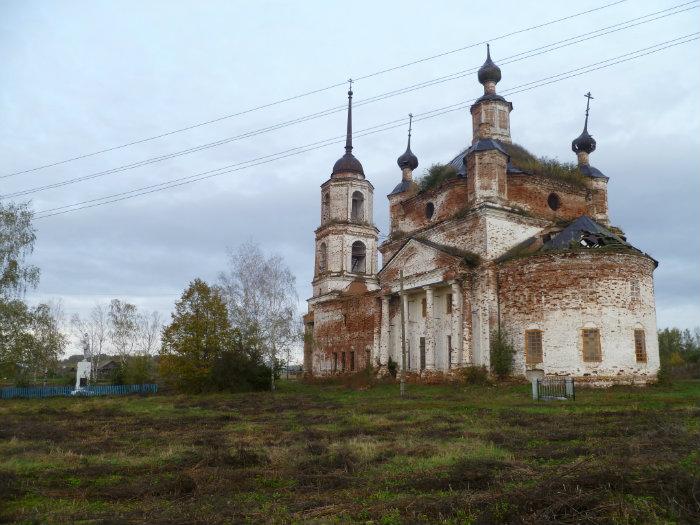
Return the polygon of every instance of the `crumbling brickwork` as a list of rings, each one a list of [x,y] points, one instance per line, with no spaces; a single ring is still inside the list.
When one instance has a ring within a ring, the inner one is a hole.
[[[553,171],[549,176],[522,173],[511,164],[505,143],[510,143],[510,103],[495,93],[501,70],[489,58],[477,75],[485,91],[472,107],[473,145],[449,163],[460,168],[459,175],[422,192],[412,179],[418,161],[409,148],[396,162],[401,170],[401,180],[389,196],[391,227],[388,239],[377,247],[377,231],[372,222],[373,189],[349,151],[337,164],[352,168],[348,173],[335,173],[321,188],[321,225],[316,231],[315,279],[306,322],[305,368],[309,373],[328,374],[361,370],[370,363],[385,374],[390,361],[402,363],[401,332],[405,333],[407,370],[426,381],[437,380],[464,366],[491,366],[490,345],[495,330],[504,330],[516,349],[514,373],[573,376],[595,384],[654,381],[659,367],[653,283],[654,259],[631,246],[617,229],[608,226],[607,177],[588,163],[596,144],[586,129],[571,145],[579,160],[578,170]],[[367,257],[358,271],[356,245],[361,242]],[[377,250],[382,253],[382,266],[378,265]]]
[[[567,253],[556,253],[513,260],[500,265],[498,270],[499,286],[498,294],[500,305],[502,326],[508,331],[516,350],[515,369],[524,375],[526,368],[541,369],[548,375],[573,375],[596,382],[629,381],[645,381],[655,378],[659,366],[653,283],[654,262],[643,254],[580,250]],[[531,365],[525,365],[525,334],[526,330],[539,330],[542,334],[543,362]],[[599,361],[585,362],[582,353],[582,332],[586,329],[598,329],[602,356]],[[643,330],[647,357],[645,362],[638,362],[635,355],[635,330]]]
[[[341,298],[320,303],[314,308],[313,337],[312,343],[314,350],[311,366],[315,374],[321,374],[349,372],[365,369],[370,362],[374,345],[375,317],[377,317],[376,306],[377,299],[375,294],[369,293],[365,290],[347,295]]]

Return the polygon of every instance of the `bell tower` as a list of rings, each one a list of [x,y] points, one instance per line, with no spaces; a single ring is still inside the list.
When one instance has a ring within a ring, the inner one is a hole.
[[[377,246],[378,231],[373,222],[373,186],[365,177],[362,164],[352,153],[352,82],[348,94],[347,131],[346,137],[345,154],[335,163],[330,177],[321,187],[321,223],[315,232],[315,267],[313,284],[313,299],[334,292],[343,292],[352,282],[362,281],[369,290],[378,289],[377,273],[378,269]]]

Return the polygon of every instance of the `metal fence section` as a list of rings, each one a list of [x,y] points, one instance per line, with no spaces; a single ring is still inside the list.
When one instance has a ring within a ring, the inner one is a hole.
[[[537,379],[532,383],[533,389],[533,399],[540,400],[566,400],[568,399],[575,400],[575,387],[573,378],[548,378],[546,379]]]
[[[139,394],[153,394],[157,393],[158,388],[156,384],[133,384],[131,385],[97,385],[78,388],[71,386],[29,387],[28,388],[10,387],[0,389],[0,399],[25,398],[40,398],[66,396],[81,397],[116,395]]]

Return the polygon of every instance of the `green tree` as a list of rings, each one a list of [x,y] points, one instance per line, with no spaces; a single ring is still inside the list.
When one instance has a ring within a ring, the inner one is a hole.
[[[39,279],[39,269],[27,263],[27,257],[32,253],[36,235],[31,221],[33,215],[29,208],[27,203],[19,204],[10,203],[6,204],[0,203],[0,301],[12,299],[22,295],[28,288],[37,286]]]
[[[257,346],[250,341],[244,342],[240,332],[232,328],[226,305],[218,288],[212,287],[200,279],[195,279],[185,291],[175,307],[171,323],[163,330],[160,364],[161,375],[169,384],[183,391],[198,392],[209,390],[238,390],[260,387],[260,382],[254,377],[260,373],[269,376],[269,368],[262,365],[260,353],[248,349]],[[265,388],[269,388],[269,379],[263,382]]]
[[[37,286],[39,279],[39,269],[26,261],[33,250],[35,239],[35,231],[32,225],[32,214],[27,204],[0,203],[0,376],[6,378],[13,377],[18,384],[27,384],[32,381],[36,383],[39,376],[45,379],[49,371],[65,348],[66,340],[59,328],[57,318],[49,305],[41,304],[34,308],[29,308],[22,298],[27,289]]]
[[[67,343],[67,339],[61,332],[56,318],[53,314],[49,305],[41,304],[31,310],[22,300],[15,299],[8,301],[0,301],[0,375],[7,378],[12,377],[16,383],[21,385],[36,384],[40,377],[45,380],[50,370],[54,368]]]

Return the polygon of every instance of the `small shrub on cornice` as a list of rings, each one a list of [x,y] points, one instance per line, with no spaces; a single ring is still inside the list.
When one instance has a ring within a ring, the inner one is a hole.
[[[437,164],[432,164],[426,171],[423,177],[420,178],[417,182],[422,192],[437,187],[444,182],[450,179],[455,178],[458,176],[457,170],[451,165]]]

